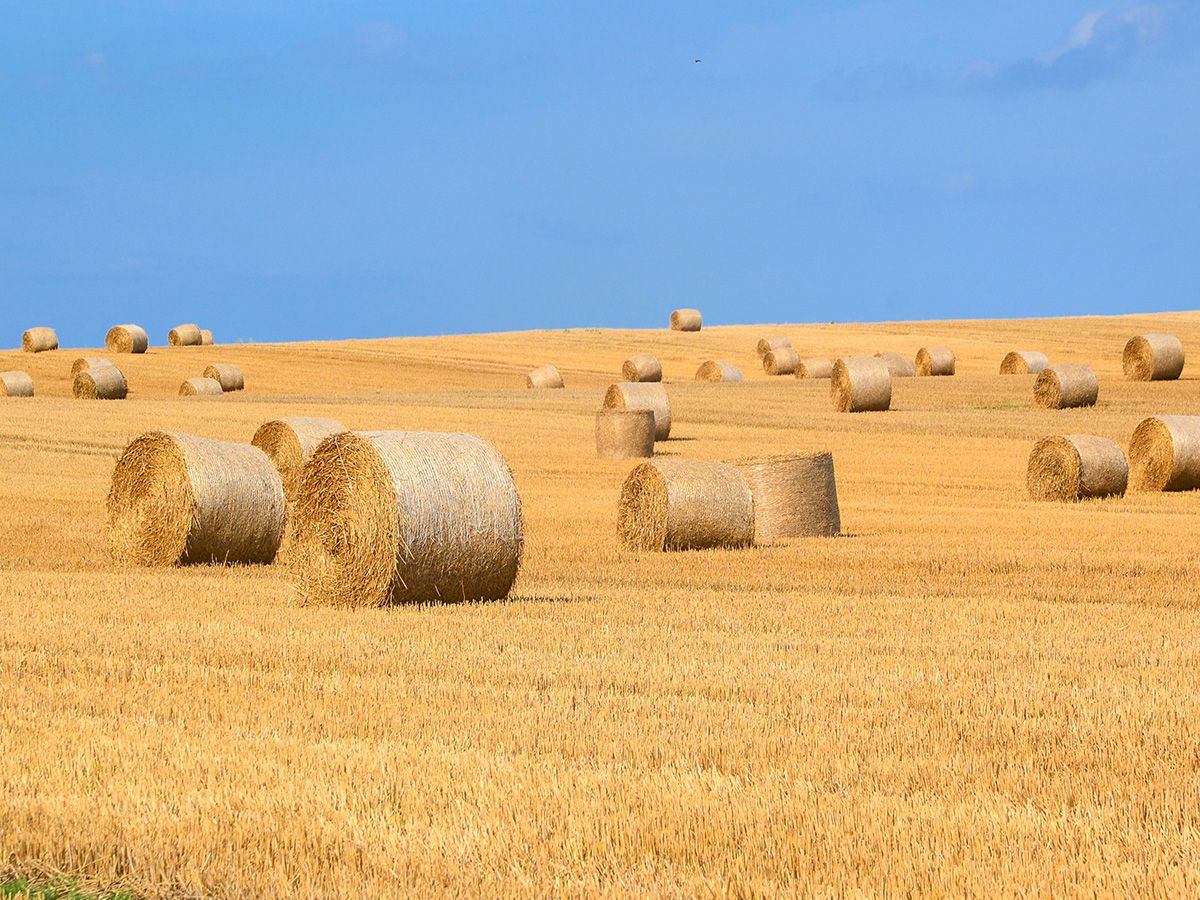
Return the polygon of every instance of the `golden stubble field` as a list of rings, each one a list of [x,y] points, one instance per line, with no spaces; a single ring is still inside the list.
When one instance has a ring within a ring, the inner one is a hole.
[[[1029,502],[1023,478],[1031,444],[1046,433],[1099,433],[1126,445],[1136,423],[1151,413],[1200,414],[1197,362],[1175,383],[1131,384],[1119,375],[1124,340],[1146,330],[1174,333],[1200,355],[1200,314],[1064,320],[709,328],[698,334],[594,330],[330,343],[162,349],[120,360],[132,387],[126,403],[72,401],[66,372],[77,352],[0,353],[0,368],[28,368],[40,397],[0,406],[0,876],[74,875],[91,887],[125,887],[145,895],[279,896],[713,894],[1192,894],[1200,890],[1200,608],[1196,551],[1200,495],[1146,495],[1068,506]],[[469,430],[494,442],[511,463],[524,505],[528,545],[513,597],[501,603],[363,610],[301,608],[286,569],[273,567],[128,570],[107,561],[103,503],[116,454],[137,433],[159,428],[247,442],[262,421],[287,414],[331,415],[353,429]],[[676,423],[663,454],[722,459],[817,448],[834,451],[845,537],[742,551],[641,555],[621,549],[614,534],[618,489],[631,464],[595,460],[592,415],[626,355],[642,350],[662,356]],[[807,356],[949,344],[959,356],[956,377],[897,380],[890,413],[834,414],[827,383],[762,376],[753,341],[780,330]],[[1043,349],[1054,362],[1089,361],[1102,379],[1097,408],[1051,412],[1032,408],[1032,377],[995,374],[1009,349]],[[176,399],[179,382],[215,360],[242,364],[249,389],[217,400]],[[693,385],[692,374],[705,358],[729,358],[748,374],[744,385]],[[525,391],[524,370],[548,361],[561,367],[567,391]]]

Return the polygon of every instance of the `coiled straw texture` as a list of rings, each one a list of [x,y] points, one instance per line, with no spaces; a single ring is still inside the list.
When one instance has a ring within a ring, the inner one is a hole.
[[[527,375],[527,388],[551,388],[555,389],[564,388],[564,382],[558,368],[551,363],[532,370]]]
[[[622,366],[622,379],[627,382],[661,382],[663,375],[661,363],[657,357],[649,354],[635,354],[625,361]]]
[[[35,327],[24,331],[22,338],[22,351],[35,353],[58,349],[59,344],[55,329],[48,327]]]
[[[1038,376],[1034,385],[1034,395],[1036,404],[1044,408],[1057,409],[1092,406],[1097,402],[1099,386],[1097,377],[1087,364],[1065,364],[1046,368]]]
[[[785,346],[768,351],[763,357],[763,365],[765,373],[773,376],[794,374],[799,363],[799,356],[791,346]]]
[[[259,427],[250,442],[261,449],[273,463],[281,476],[286,496],[291,500],[295,495],[302,468],[323,440],[346,430],[341,423],[334,419],[315,417],[288,417],[267,422]]]
[[[1035,351],[1011,351],[1003,358],[1000,368],[1000,374],[1038,374],[1050,366],[1045,354]]]
[[[193,324],[183,324],[171,329],[168,334],[168,341],[171,346],[199,346],[202,342],[202,337],[199,327]]]
[[[702,364],[697,371],[695,380],[699,382],[719,383],[724,382],[742,382],[744,378],[743,374],[738,367],[729,362],[717,360],[710,360]]]
[[[789,337],[780,335],[774,335],[759,339],[756,346],[756,350],[757,354],[760,359],[764,358],[768,352],[784,347],[791,348],[792,345]]]
[[[1200,488],[1200,416],[1181,416],[1165,415],[1145,419],[1135,429],[1130,444],[1129,457],[1131,473],[1131,489],[1139,491],[1180,491]]]
[[[799,361],[795,373],[795,378],[814,379],[823,379],[832,377],[833,360],[825,358],[806,358]]]
[[[223,363],[215,363],[207,366],[201,375],[205,378],[215,380],[219,383],[223,392],[238,391],[243,390],[245,385],[243,372],[237,364]]]
[[[754,514],[754,541],[758,544],[793,538],[838,535],[841,529],[840,515],[832,455],[826,451],[816,454],[768,457],[742,461],[736,464],[745,476],[753,498]]]
[[[1027,487],[1032,500],[1071,502],[1083,499],[1124,495],[1128,484],[1129,468],[1125,455],[1119,446],[1110,439],[1089,435],[1046,436],[1034,446],[1029,458],[1027,470]]]
[[[136,324],[114,325],[106,334],[105,347],[108,352],[115,353],[146,353],[149,344],[147,332]]]
[[[119,369],[109,362],[95,367],[85,369],[75,374],[72,383],[73,394],[76,399],[120,400],[127,398],[128,388],[126,379]]]
[[[621,382],[612,385],[607,389],[603,404],[604,409],[649,409],[654,413],[655,423],[655,440],[660,441],[668,440],[670,434],[672,421],[669,399],[664,386],[656,383],[645,384]]]
[[[693,332],[702,330],[702,315],[697,309],[675,309],[670,316],[670,330]]]
[[[1172,335],[1160,334],[1147,334],[1130,338],[1123,351],[1123,369],[1126,379],[1140,381],[1174,380],[1180,378],[1185,362],[1184,348],[1181,341]]]
[[[918,350],[915,360],[915,371],[918,376],[951,376],[955,374],[955,355],[949,348],[941,347],[922,348]]]
[[[199,377],[194,377],[186,380],[182,383],[179,392],[180,396],[218,396],[224,393],[220,382],[213,378]]]
[[[898,353],[890,352],[881,352],[874,355],[885,363],[892,377],[913,377],[917,373],[914,361]]]
[[[885,361],[876,357],[857,356],[839,359],[834,364],[831,377],[831,395],[835,410],[842,412],[881,411],[890,409],[892,390],[892,376]]]
[[[0,372],[0,396],[9,397],[23,397],[28,398],[34,396],[34,385],[31,377],[25,371],[12,370]]]
[[[681,459],[677,460],[654,460],[637,466],[624,481],[619,503],[618,532],[621,540],[632,549],[659,551],[749,546],[754,539],[754,515],[753,500],[747,480],[741,471],[728,463]]]
[[[654,412],[649,409],[602,409],[596,413],[595,436],[598,457],[604,459],[620,459],[646,458],[654,456],[655,430]]]

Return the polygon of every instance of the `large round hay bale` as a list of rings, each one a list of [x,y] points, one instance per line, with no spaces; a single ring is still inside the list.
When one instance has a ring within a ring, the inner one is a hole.
[[[793,375],[799,363],[799,358],[797,352],[789,346],[769,350],[763,357],[763,363],[764,371],[769,375]]]
[[[913,377],[916,373],[915,364],[912,360],[898,353],[886,352],[875,353],[876,358],[882,360],[886,365],[890,374],[893,378],[900,377]]]
[[[244,374],[238,365],[227,363],[215,363],[207,366],[203,372],[202,377],[215,380],[220,384],[223,392],[244,390]]]
[[[280,473],[286,495],[291,499],[294,495],[302,467],[324,439],[347,430],[340,422],[328,418],[310,417],[288,417],[267,422],[258,428],[250,442],[264,451]]]
[[[927,348],[923,347],[918,350],[915,360],[915,370],[917,376],[951,376],[955,374],[955,354],[947,347],[935,347]]]
[[[111,361],[106,358],[100,357],[79,357],[73,361],[71,368],[71,374],[72,378],[81,372],[91,368],[95,368],[114,365]]]
[[[116,366],[110,363],[83,370],[74,375],[72,383],[73,395],[77,399],[121,400],[127,398],[128,388],[125,377]]]
[[[637,466],[625,480],[619,501],[618,532],[624,543],[634,549],[661,551],[749,546],[754,539],[754,512],[752,495],[744,473],[728,463],[681,459],[651,461]]]
[[[1145,419],[1136,428],[1130,442],[1129,457],[1131,473],[1130,488],[1137,491],[1180,491],[1200,488],[1200,416],[1164,415]]]
[[[108,352],[117,353],[132,353],[139,354],[147,351],[149,342],[147,332],[141,327],[135,324],[114,325],[106,334],[105,347]]]
[[[265,454],[257,447],[180,434],[150,432],[132,441],[118,460],[107,499],[109,547],[115,559],[123,563],[146,566],[166,566],[197,563],[270,563],[275,556],[282,536],[285,514],[285,498],[280,475]]]
[[[831,394],[835,410],[843,412],[884,411],[890,408],[892,389],[892,376],[885,361],[877,357],[856,356],[838,359],[834,364],[831,376]]]
[[[596,413],[595,436],[598,457],[602,459],[622,459],[645,458],[654,456],[655,430],[654,412],[649,409],[602,409]]]
[[[517,575],[523,546],[522,508],[509,467],[496,449],[475,435],[390,432],[345,432],[323,440],[303,469],[294,509],[291,563],[298,575],[306,602],[337,605],[376,606],[404,602],[493,600],[507,596]]]
[[[558,369],[551,363],[532,370],[527,375],[527,388],[544,388],[559,389],[564,388],[564,382]]]
[[[202,344],[202,337],[199,327],[193,324],[183,324],[171,329],[168,334],[168,341],[171,346],[197,346]]]
[[[662,366],[657,357],[649,354],[635,354],[624,362],[622,368],[622,377],[625,382],[662,382]]]
[[[218,396],[224,393],[220,382],[213,378],[201,377],[194,377],[185,380],[180,386],[179,396]]]
[[[794,374],[796,378],[819,379],[831,378],[833,368],[833,360],[826,358],[806,358],[799,360]]]
[[[743,374],[738,367],[726,361],[710,360],[702,364],[697,371],[695,380],[699,382],[719,383],[724,382],[742,382],[744,378]]]
[[[31,377],[24,371],[11,370],[0,372],[0,396],[7,397],[22,397],[26,398],[34,396],[34,385]]]
[[[759,339],[756,346],[756,351],[759,358],[763,359],[767,353],[783,347],[791,348],[792,344],[789,337],[780,335],[773,335]]]
[[[1092,369],[1086,364],[1064,364],[1046,368],[1038,376],[1033,387],[1036,404],[1044,408],[1057,409],[1092,406],[1098,399],[1098,380]]]
[[[677,309],[670,314],[670,330],[693,332],[700,331],[702,327],[702,315],[697,309]]]
[[[832,455],[828,451],[814,454],[793,456],[776,456],[742,461],[736,464],[745,476],[753,498],[755,544],[791,538],[836,535],[840,533],[841,523]]]
[[[214,341],[212,331],[208,329],[200,329],[201,341],[201,345],[213,345]]]
[[[1185,361],[1184,347],[1181,341],[1172,335],[1160,334],[1146,334],[1131,338],[1125,346],[1123,353],[1123,368],[1125,377],[1130,380],[1143,381],[1172,380],[1178,379],[1184,367]]]
[[[1039,374],[1050,366],[1045,354],[1035,351],[1010,351],[1002,360],[999,374]]]
[[[1128,483],[1129,469],[1125,455],[1116,443],[1107,438],[1089,435],[1046,436],[1035,445],[1029,458],[1027,472],[1027,486],[1032,499],[1068,502],[1084,499],[1124,495]]]
[[[59,345],[55,329],[48,327],[36,327],[25,330],[22,337],[22,351],[35,353],[57,349]]]
[[[611,385],[607,390],[604,398],[603,409],[649,409],[654,413],[655,423],[655,437],[657,441],[667,440],[670,434],[672,420],[669,399],[664,385],[653,383],[645,384],[624,382]]]

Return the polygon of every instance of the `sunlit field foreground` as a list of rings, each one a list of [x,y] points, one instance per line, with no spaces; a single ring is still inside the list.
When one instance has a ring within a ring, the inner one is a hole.
[[[592,330],[330,343],[162,348],[119,360],[131,387],[123,403],[70,400],[71,351],[0,353],[0,369],[27,368],[39,397],[0,402],[0,876],[71,876],[94,888],[128,888],[141,895],[300,896],[497,893],[527,895],[752,893],[1195,894],[1200,888],[1200,530],[1200,495],[1146,494],[1068,505],[1029,501],[1024,473],[1031,445],[1046,434],[1096,433],[1126,445],[1140,419],[1156,413],[1200,414],[1200,314],[1066,320],[709,328],[694,334]],[[330,416],[355,429],[471,431],[494,443],[511,464],[524,506],[527,550],[508,602],[360,610],[302,607],[285,567],[138,570],[115,567],[106,556],[104,502],[116,456],[131,438],[155,428],[248,442],[260,423],[284,415]],[[834,455],[844,536],[748,550],[639,555],[618,545],[615,523],[619,486],[633,463],[596,460],[592,417],[626,357],[643,350],[662,358],[675,422],[661,455],[714,459],[829,449]],[[958,354],[955,377],[896,379],[891,412],[835,414],[827,382],[765,377],[753,346],[764,333],[787,333],[803,357],[948,345]],[[1094,409],[1035,409],[1031,376],[999,376],[1000,358],[1017,348],[1094,366],[1102,386]],[[1193,354],[1179,382],[1131,383],[1121,379],[1121,349],[1132,334],[1175,333]],[[212,399],[175,398],[180,382],[212,361],[241,364],[246,392]],[[695,368],[714,357],[742,366],[746,384],[693,384]],[[559,366],[567,390],[526,391],[524,372],[545,362]]]

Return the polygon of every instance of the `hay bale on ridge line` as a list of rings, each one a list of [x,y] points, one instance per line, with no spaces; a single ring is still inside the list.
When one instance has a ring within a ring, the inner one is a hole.
[[[33,327],[24,332],[22,338],[22,348],[23,352],[38,353],[58,349],[59,344],[55,329],[48,327]]]
[[[648,461],[634,468],[623,484],[618,509],[618,533],[624,544],[633,549],[656,551],[744,547],[752,544],[754,536],[754,510],[752,496],[745,475],[734,466],[727,463],[687,459]]]
[[[1090,435],[1045,436],[1034,446],[1028,461],[1026,483],[1031,499],[1071,502],[1083,499],[1124,495],[1128,484],[1129,467],[1124,453],[1115,442],[1107,438]]]
[[[168,341],[170,346],[199,346],[202,342],[202,336],[199,328],[194,324],[184,324],[171,329],[168,333]]]
[[[670,329],[675,331],[694,332],[700,331],[702,327],[702,317],[699,310],[687,308],[674,310],[670,315]]]
[[[214,341],[212,331],[208,329],[200,329],[201,341],[200,340],[201,345],[213,345]]]
[[[112,326],[107,333],[105,339],[105,347],[108,352],[138,354],[147,352],[149,344],[147,332],[136,324],[130,323]]]

